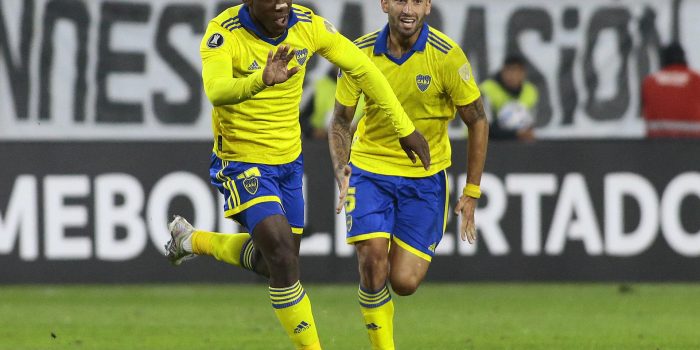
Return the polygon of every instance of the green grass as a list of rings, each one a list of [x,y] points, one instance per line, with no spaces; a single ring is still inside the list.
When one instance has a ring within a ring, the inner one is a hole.
[[[700,349],[700,284],[647,284],[631,285],[631,291],[612,284],[424,284],[416,295],[405,298],[394,297],[396,307],[395,336],[397,349]],[[150,285],[146,286],[0,286],[0,350],[89,349],[104,350],[143,349],[191,350],[202,349],[288,349],[292,348],[273,314],[264,285]],[[359,314],[355,285],[318,285],[308,284],[306,288],[311,298],[324,349],[370,349],[366,333]]]

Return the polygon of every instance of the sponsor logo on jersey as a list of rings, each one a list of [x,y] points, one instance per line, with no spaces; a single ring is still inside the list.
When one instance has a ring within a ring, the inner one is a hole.
[[[224,36],[218,33],[213,33],[207,41],[207,46],[212,49],[217,48],[223,45],[224,41]]]
[[[437,245],[437,243],[432,243],[434,244],[431,244],[428,248],[430,251],[434,253]]]
[[[258,64],[256,60],[254,60],[250,65],[248,68],[248,70],[257,70],[261,69],[260,65]]]
[[[346,215],[346,223],[347,231],[349,232],[351,230],[352,226],[352,216],[350,215]]]
[[[425,92],[431,84],[432,78],[430,75],[422,75],[420,74],[416,76],[416,81],[418,89],[422,92]]]

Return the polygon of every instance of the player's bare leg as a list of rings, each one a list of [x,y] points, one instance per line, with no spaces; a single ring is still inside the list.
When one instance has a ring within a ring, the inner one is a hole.
[[[272,215],[263,220],[254,228],[253,237],[254,244],[260,251],[269,271],[270,279],[270,285],[269,289],[271,301],[277,317],[297,349],[305,349],[312,350],[321,349],[315,322],[313,316],[309,299],[299,281],[298,247],[292,235],[291,228],[284,215]]]
[[[369,290],[379,290],[385,286],[389,272],[389,265],[388,256],[389,240],[385,238],[374,238],[368,240],[357,242],[355,246],[357,253],[360,278],[360,282],[362,287]]]
[[[263,257],[262,252],[256,246],[253,252],[253,256],[252,271],[257,274],[265,277],[270,278],[270,273],[268,268],[267,263]],[[294,242],[296,255],[298,258],[300,250],[301,235],[292,233],[292,238]]]
[[[397,294],[403,296],[407,296],[412,294],[416,291],[426,275],[430,264],[430,262],[408,251],[397,244],[392,244],[389,254],[390,266],[391,266],[389,278],[393,291]]]
[[[358,292],[360,307],[372,346],[372,350],[394,350],[393,333],[393,322],[394,308],[390,293],[386,284],[389,273],[389,259],[388,254],[389,240],[385,238],[374,238],[355,243],[358,259],[359,271],[361,280]]]

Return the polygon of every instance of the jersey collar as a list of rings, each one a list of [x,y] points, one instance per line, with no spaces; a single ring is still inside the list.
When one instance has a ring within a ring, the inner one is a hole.
[[[402,56],[403,57],[397,58],[391,56],[388,50],[389,27],[388,23],[378,35],[373,51],[374,55],[379,55],[384,54],[389,59],[395,63],[400,65],[407,61],[415,52],[421,52],[425,50],[428,38],[429,28],[428,24],[424,23],[418,38],[411,49]]]
[[[260,39],[268,43],[276,46],[285,40],[288,34],[288,30],[298,22],[298,18],[293,9],[290,7],[287,29],[282,35],[276,38],[270,38],[264,35],[258,28],[253,21],[249,11],[249,8],[247,4],[243,4],[240,10],[238,15],[242,26],[256,34]]]

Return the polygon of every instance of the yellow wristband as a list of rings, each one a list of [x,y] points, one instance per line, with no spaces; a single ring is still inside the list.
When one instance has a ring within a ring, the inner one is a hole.
[[[468,196],[476,199],[480,198],[481,194],[480,186],[469,183],[467,183],[463,190],[463,194],[464,196]]]

